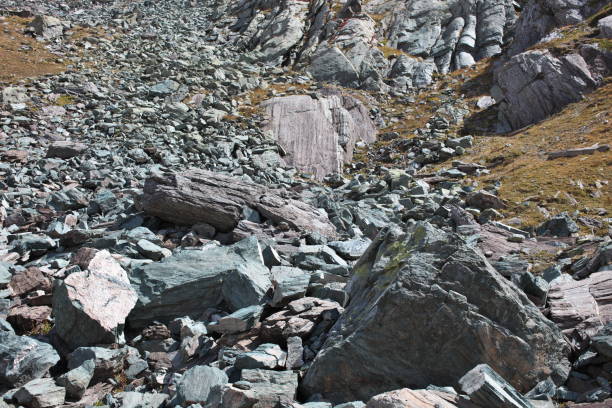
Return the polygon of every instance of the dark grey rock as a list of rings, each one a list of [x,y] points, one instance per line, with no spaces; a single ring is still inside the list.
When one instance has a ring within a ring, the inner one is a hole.
[[[539,235],[545,235],[563,237],[567,237],[579,231],[579,227],[571,217],[566,213],[562,213],[546,221],[536,228],[536,233]]]
[[[26,336],[19,336],[7,331],[0,331],[0,384],[16,387],[21,386],[34,379],[42,377],[47,374],[48,370],[59,362],[60,358],[58,354],[51,345],[47,344]]]
[[[208,404],[208,400],[212,389],[216,386],[223,385],[228,383],[228,377],[223,371],[213,367],[200,365],[191,368],[184,373],[177,385],[175,399],[177,403],[186,406],[193,404]]]
[[[87,360],[82,365],[67,372],[56,379],[57,384],[65,388],[67,397],[77,400],[80,400],[85,392],[93,376],[95,368],[95,360]]]

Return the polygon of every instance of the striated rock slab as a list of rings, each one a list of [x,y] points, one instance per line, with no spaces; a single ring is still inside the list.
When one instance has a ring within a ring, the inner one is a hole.
[[[362,141],[368,143],[375,141],[376,128],[369,116],[368,109],[355,98],[337,91],[327,90],[316,99],[308,95],[296,95],[273,98],[261,103],[268,116],[268,121],[264,126],[264,130],[270,130],[277,141],[287,153],[285,159],[287,163],[305,172],[312,173],[320,180],[329,173],[342,173],[343,165],[352,159],[355,142]]]
[[[403,387],[422,388],[430,384],[441,385],[453,384],[477,364],[486,363],[520,391],[528,390],[541,380],[550,376],[557,382],[563,382],[569,371],[567,357],[568,347],[557,327],[543,316],[522,292],[496,272],[482,256],[456,235],[446,233],[426,223],[418,223],[405,233],[397,229],[381,233],[354,267],[354,275],[347,287],[351,302],[330,333],[328,339],[310,367],[302,384],[306,394],[321,393],[332,401],[365,400],[379,393]]]
[[[336,235],[335,227],[329,221],[326,213],[298,200],[283,197],[281,192],[273,191],[261,186],[232,177],[204,170],[190,170],[183,173],[149,178],[145,183],[142,205],[146,212],[167,221],[183,225],[193,225],[207,222],[221,232],[230,232],[243,217],[243,211],[248,208],[255,209],[265,218],[276,224],[285,222],[292,228],[303,231],[318,232],[331,238]]]
[[[598,330],[606,324],[612,322],[612,271],[593,272],[588,278],[581,280],[574,280],[568,274],[552,282],[548,295],[548,300],[552,319],[567,335],[576,329],[590,336],[594,335]]]
[[[109,252],[105,250],[97,253],[88,261],[87,271],[72,273],[60,284],[54,293],[53,300],[53,310],[55,318],[55,329],[57,334],[67,345],[71,349],[83,346],[90,346],[98,344],[109,344],[122,341],[125,319],[136,303],[137,297],[136,293],[131,286],[127,274]]]

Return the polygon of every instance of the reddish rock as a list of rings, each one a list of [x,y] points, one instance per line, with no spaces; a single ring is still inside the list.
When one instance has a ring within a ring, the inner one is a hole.
[[[6,320],[13,326],[18,333],[25,333],[30,332],[40,327],[43,323],[47,321],[51,314],[51,308],[47,306],[34,306],[21,305],[11,308]]]
[[[43,274],[37,267],[30,267],[24,271],[16,273],[12,278],[8,286],[11,290],[14,296],[20,296],[25,294],[34,290],[42,290],[46,292],[51,291],[51,284],[50,279]]]
[[[5,151],[2,155],[2,157],[5,161],[12,162],[26,162],[29,154],[29,152],[24,150],[7,150],[9,151]]]

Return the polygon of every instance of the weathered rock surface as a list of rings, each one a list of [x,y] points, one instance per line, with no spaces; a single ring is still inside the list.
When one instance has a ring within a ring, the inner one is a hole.
[[[53,307],[55,318],[55,329],[58,336],[72,349],[83,346],[90,346],[98,344],[109,344],[123,341],[123,330],[125,319],[136,303],[137,299],[136,293],[132,287],[126,273],[115,259],[105,250],[95,254],[88,263],[86,272],[71,273],[55,290],[53,300]]]
[[[32,380],[17,390],[13,397],[19,404],[29,408],[51,408],[59,406],[63,404],[65,400],[65,396],[66,392],[64,388],[57,386],[52,378],[42,378]]]
[[[355,143],[361,141],[369,144],[375,140],[376,128],[370,119],[368,110],[360,101],[349,95],[329,89],[323,92],[315,98],[309,95],[297,95],[273,98],[262,103],[263,108],[268,116],[267,122],[264,126],[264,130],[270,130],[275,138],[288,155],[284,157],[286,162],[302,171],[314,174],[318,180],[331,173],[342,173],[343,165],[351,161]]]
[[[163,177],[152,177],[146,181],[144,189],[143,206],[146,212],[168,221],[184,225],[192,225],[206,222],[222,232],[229,232],[238,224],[246,207],[257,210],[262,216],[275,224],[286,222],[290,227],[300,230],[318,232],[326,236],[335,236],[335,228],[329,221],[326,214],[303,202],[282,196],[264,187],[232,177],[201,170],[191,170],[181,174],[174,174]]]
[[[49,369],[59,362],[60,358],[56,351],[50,345],[26,336],[18,336],[12,333],[5,331],[0,331],[0,384],[14,387],[23,385],[28,382],[46,375]]]
[[[264,265],[259,244],[255,237],[251,237],[231,246],[217,246],[211,245],[200,250],[185,250],[160,262],[142,266],[131,273],[130,279],[138,295],[138,302],[127,320],[131,328],[141,328],[153,320],[168,322],[174,318],[186,316],[197,318],[208,308],[218,306],[223,302],[233,311],[249,306],[261,304],[267,291],[271,286],[269,270]]]
[[[217,368],[206,366],[195,366],[185,372],[177,386],[177,390],[176,401],[180,404],[187,406],[193,404],[208,404],[208,400],[212,389],[216,386],[224,385],[228,382],[228,378],[225,373]]]
[[[484,360],[518,390],[525,391],[541,379],[551,376],[558,382],[564,381],[569,371],[566,345],[558,329],[540,313],[524,294],[498,274],[480,255],[455,236],[441,231],[426,223],[418,223],[403,235],[397,230],[388,232],[377,239],[355,266],[354,275],[348,286],[351,302],[332,330],[326,343],[311,365],[302,384],[306,393],[320,393],[335,401],[366,399],[378,393],[404,386],[419,388],[431,384],[442,385],[455,383],[463,374]]]
[[[532,404],[528,401],[500,376],[486,364],[480,364],[464,375],[459,381],[461,387],[461,391],[466,395],[470,397],[470,401],[482,407],[517,408],[532,408]]]
[[[568,104],[581,100],[584,94],[591,92],[601,84],[601,78],[609,72],[612,65],[612,60],[607,51],[599,51],[595,46],[584,46],[577,52],[557,57],[547,50],[532,50],[515,56],[495,71],[496,101],[500,102],[499,109],[500,131],[518,129],[541,120],[559,111]]]
[[[413,390],[406,388],[380,394],[373,397],[369,400],[365,408],[401,408],[405,407],[418,408],[456,408],[455,402],[459,399],[457,395],[442,392],[425,390]]]

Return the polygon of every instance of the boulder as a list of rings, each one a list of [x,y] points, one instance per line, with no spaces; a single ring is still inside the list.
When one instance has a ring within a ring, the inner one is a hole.
[[[392,391],[377,395],[371,398],[364,408],[403,408],[407,407],[414,408],[456,408],[455,402],[459,399],[457,395],[443,392],[424,390],[413,390],[406,388]]]
[[[579,228],[575,221],[566,213],[562,213],[546,221],[536,228],[536,232],[538,235],[542,235],[562,237],[568,237],[575,233],[579,231]]]
[[[17,390],[13,396],[14,399],[21,405],[27,408],[52,408],[60,406],[64,404],[66,391],[65,393],[65,388],[57,386],[52,378],[42,378],[32,380]]]
[[[227,316],[221,318],[213,324],[209,324],[209,328],[213,331],[224,334],[234,334],[246,331],[250,329],[259,322],[263,309],[263,307],[258,305],[253,305],[238,310]]]
[[[29,25],[33,31],[36,36],[42,39],[47,40],[51,40],[62,36],[64,27],[63,26],[62,21],[55,17],[42,15],[37,15],[34,19]]]
[[[87,361],[91,360],[94,362],[93,381],[99,381],[108,379],[119,373],[123,370],[124,363],[127,353],[127,348],[117,349],[111,349],[100,347],[80,347],[68,355],[68,366],[69,370],[74,370],[84,365]]]
[[[543,316],[521,291],[495,271],[482,255],[455,234],[447,233],[421,221],[404,233],[398,229],[390,229],[380,234],[353,268],[353,276],[347,287],[351,302],[330,333],[328,339],[308,370],[302,384],[306,395],[320,393],[332,401],[365,400],[379,393],[403,387],[422,388],[430,384],[440,385],[453,384],[475,365],[484,362],[489,365],[520,391],[526,391],[549,375],[558,383],[564,381],[569,372],[568,347],[557,327]]]
[[[276,371],[260,369],[244,369],[241,373],[241,380],[250,383],[248,387],[248,392],[257,403],[255,406],[262,408],[274,408],[282,404],[288,404],[294,401],[295,396],[298,384],[298,375],[291,371]]]
[[[55,318],[55,332],[66,344],[72,350],[78,347],[100,344],[109,344],[123,341],[123,330],[126,318],[136,303],[137,295],[131,285],[126,273],[116,260],[112,257],[108,251],[104,250],[97,253],[89,260],[86,271],[73,273],[67,276],[54,292],[53,301],[53,310]]]
[[[0,385],[7,385],[10,387],[18,387],[34,379],[40,378],[47,374],[49,369],[55,365],[60,359],[58,354],[51,345],[47,344],[26,336],[19,336],[7,331],[0,331]]]
[[[95,368],[95,360],[87,360],[79,366],[67,372],[56,379],[57,384],[65,388],[67,397],[71,398],[75,400],[81,400],[93,377]]]
[[[355,143],[360,141],[370,143],[375,141],[376,127],[370,118],[368,109],[357,99],[339,91],[327,89],[314,97],[309,95],[296,95],[272,98],[260,104],[267,114],[267,122],[263,125],[265,130],[269,130],[287,154],[285,160],[288,164],[313,175],[320,180],[330,173],[342,173],[344,164],[352,160]]]
[[[142,266],[134,270],[130,276],[132,284],[138,295],[137,303],[127,320],[131,328],[143,328],[151,321],[156,320],[167,323],[176,318],[187,316],[197,319],[207,308],[220,306],[223,302],[233,311],[249,306],[263,304],[265,294],[271,286],[269,270],[264,266],[260,247],[256,238],[253,236],[231,246],[219,246],[211,245],[198,250],[184,250],[162,261]]]
[[[224,385],[228,383],[228,378],[226,374],[217,368],[206,366],[195,366],[186,371],[181,378],[177,385],[176,392],[176,403],[186,406],[193,404],[208,404],[208,400],[212,389],[216,386]]]
[[[192,170],[182,173],[150,178],[146,180],[142,202],[143,208],[147,213],[168,221],[183,225],[193,225],[207,222],[221,232],[228,232],[234,229],[243,216],[243,209],[247,207],[257,210],[263,217],[276,225],[282,222],[299,231],[318,232],[325,236],[332,237],[336,235],[335,227],[328,221],[327,214],[295,199],[284,198],[278,193],[261,186],[232,177],[204,170]]]
[[[87,150],[88,146],[82,143],[69,141],[57,141],[52,143],[49,147],[47,151],[46,157],[51,158],[69,159],[80,155]]]

